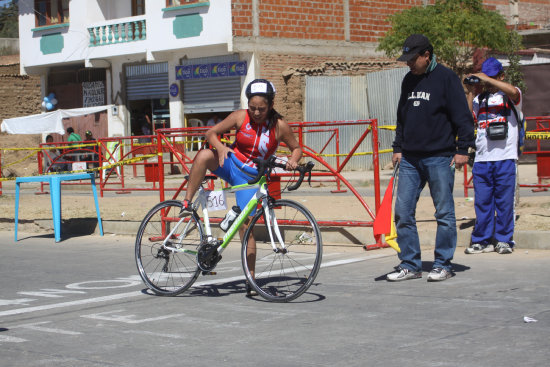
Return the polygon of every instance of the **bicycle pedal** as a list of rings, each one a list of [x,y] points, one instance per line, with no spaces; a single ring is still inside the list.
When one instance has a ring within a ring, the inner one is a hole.
[[[202,274],[203,276],[208,275],[217,275],[217,272],[211,271],[203,271]]]

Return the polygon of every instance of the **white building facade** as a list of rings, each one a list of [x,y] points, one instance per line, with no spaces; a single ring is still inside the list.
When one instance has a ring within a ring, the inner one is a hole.
[[[244,101],[242,95],[243,86],[255,77],[253,53],[235,53],[232,49],[232,23],[231,0],[190,1],[158,0],[46,0],[19,0],[20,52],[21,74],[41,75],[42,96],[55,95],[56,104],[53,108],[75,108],[109,105],[108,122],[93,134],[97,136],[119,136],[142,135],[143,115],[150,114],[155,127],[185,127],[191,119],[205,122],[214,114],[223,116],[240,107]]]

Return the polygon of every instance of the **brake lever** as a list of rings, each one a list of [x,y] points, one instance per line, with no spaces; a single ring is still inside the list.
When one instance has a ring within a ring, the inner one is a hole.
[[[300,176],[295,184],[288,187],[288,191],[293,191],[299,188],[301,185],[306,174],[309,173],[308,183],[311,185],[311,171],[314,165],[314,163],[310,161],[306,165],[302,166],[300,166],[296,169],[300,172]]]

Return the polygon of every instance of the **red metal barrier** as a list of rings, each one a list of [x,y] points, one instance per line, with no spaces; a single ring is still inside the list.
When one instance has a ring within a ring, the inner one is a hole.
[[[327,170],[313,172],[312,176],[318,178],[322,177],[333,178],[337,183],[337,192],[341,192],[340,186],[341,182],[352,192],[368,214],[371,220],[351,220],[318,221],[320,226],[337,227],[372,227],[376,216],[364,199],[355,188],[342,174],[347,164],[362,143],[370,132],[373,149],[372,155],[374,176],[374,189],[375,211],[378,211],[380,204],[380,183],[377,120],[364,120],[359,121],[314,122],[293,123],[289,124],[296,134],[305,156],[315,160]],[[318,153],[304,143],[306,134],[318,132],[322,129],[336,130],[342,126],[365,126],[365,130],[358,138],[352,149],[346,154],[344,160],[340,162],[339,138],[337,132],[331,135],[329,140]],[[170,152],[184,169],[188,173],[192,161],[185,151],[175,148],[174,142],[195,136],[204,137],[205,128],[183,128],[179,129],[157,129],[157,151]],[[334,137],[336,146],[337,158],[337,167],[332,167],[322,156],[322,152]],[[159,154],[158,158],[159,186],[160,201],[166,200],[165,191],[167,191],[165,184],[163,155]],[[389,246],[378,237],[375,244],[365,245],[365,249],[369,250]],[[184,180],[173,196],[174,200],[185,188],[188,180]],[[274,175],[283,180],[292,178],[292,173],[278,173]]]

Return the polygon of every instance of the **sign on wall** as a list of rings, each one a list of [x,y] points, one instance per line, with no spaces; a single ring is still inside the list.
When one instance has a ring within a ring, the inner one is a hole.
[[[105,87],[103,81],[96,81],[92,82],[82,82],[83,96],[83,107],[88,107],[101,106],[105,104]]]
[[[244,76],[247,72],[247,61],[238,61],[236,62],[226,62],[192,65],[184,65],[176,66],[176,80],[212,78],[219,77]]]

